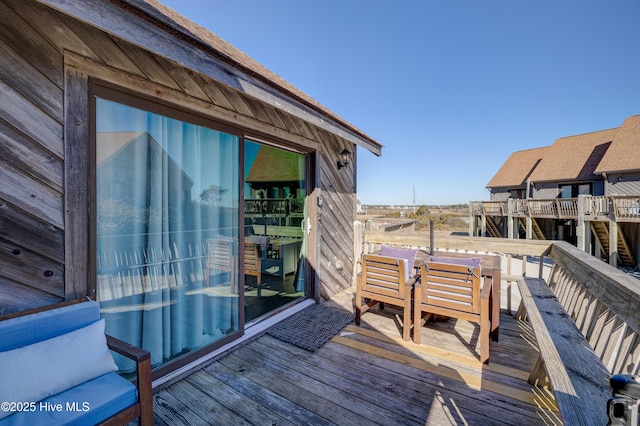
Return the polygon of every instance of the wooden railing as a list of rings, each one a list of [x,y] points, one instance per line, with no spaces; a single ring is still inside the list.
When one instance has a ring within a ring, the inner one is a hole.
[[[563,241],[516,240],[496,238],[450,237],[435,239],[435,250],[454,250],[468,252],[494,253],[503,255],[503,270],[510,267],[508,262],[520,261],[526,257],[537,259],[540,266],[551,260],[552,264],[545,279],[563,306],[604,364],[612,374],[640,374],[640,315],[637,310],[640,305],[640,281]],[[380,232],[365,232],[362,239],[362,252],[376,251],[383,245],[417,248],[430,251],[429,235],[390,235]],[[542,267],[536,275],[541,276]]]
[[[527,214],[528,210],[528,201],[530,200],[515,199],[514,202],[513,214],[516,216],[523,216]]]
[[[508,210],[507,209],[507,202],[490,202],[488,203],[483,203],[483,210],[485,215],[497,215],[501,216],[507,214]]]
[[[614,196],[612,198],[613,210],[616,220],[640,221],[640,196]]]
[[[591,197],[585,197],[585,214],[592,216],[606,216],[610,214],[610,204],[611,198],[603,196],[593,196]]]
[[[268,199],[245,199],[245,215],[280,215],[284,216],[292,214],[303,214],[304,210],[304,199],[286,198],[272,198]]]
[[[470,213],[474,216],[486,215],[491,216],[506,216],[510,214],[515,217],[520,216],[543,217],[562,219],[567,218],[578,218],[579,212],[579,198],[558,198],[554,199],[511,199],[507,201],[470,201]],[[609,217],[622,222],[640,222],[640,196],[615,196],[584,196],[584,210],[585,220],[595,217],[601,218]]]
[[[97,259],[97,281],[96,296],[98,301],[102,302],[156,291],[171,290],[178,288],[184,288],[198,282],[202,283],[205,279],[205,260],[206,254],[205,241],[200,244],[186,242],[179,247],[175,243],[170,245],[145,248],[140,247],[136,248],[118,249],[100,252]]]
[[[539,200],[535,199],[527,200],[528,213],[532,216],[562,218],[578,217],[578,211],[577,198],[567,198],[565,199],[559,199]]]

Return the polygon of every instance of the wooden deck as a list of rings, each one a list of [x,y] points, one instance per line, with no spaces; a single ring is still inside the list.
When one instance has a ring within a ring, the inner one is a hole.
[[[394,314],[400,312],[389,307],[382,314],[376,309],[363,315],[361,328],[351,324],[316,352],[312,353],[264,335],[185,378],[153,394],[156,424],[285,425],[364,425],[527,424],[561,424],[551,394],[544,389],[531,387],[526,380],[536,357],[531,330],[504,312],[501,316],[500,342],[491,342],[490,365],[480,366],[476,349],[478,330],[473,324],[456,319],[426,325],[422,331],[422,346],[403,341]],[[352,310],[352,292],[346,292],[329,303],[333,307]]]

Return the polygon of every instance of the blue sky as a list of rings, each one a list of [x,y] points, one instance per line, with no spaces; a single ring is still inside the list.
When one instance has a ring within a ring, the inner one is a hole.
[[[483,0],[334,0],[312,1],[286,0],[160,0],[165,4],[215,33],[383,144],[381,158],[358,148],[358,199],[365,204],[412,204],[415,186],[416,204],[453,204],[490,199],[486,184],[513,151],[551,145],[558,138],[621,126],[626,117],[640,113],[640,2],[636,0]]]

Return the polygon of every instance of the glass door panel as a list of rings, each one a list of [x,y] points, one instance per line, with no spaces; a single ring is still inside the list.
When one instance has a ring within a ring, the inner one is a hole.
[[[237,136],[97,97],[95,146],[96,192],[96,298],[100,302],[102,315],[106,320],[107,333],[150,351],[154,368],[241,330],[238,276],[239,230],[239,168],[240,140]],[[123,359],[118,359],[121,369],[129,367]]]
[[[249,322],[298,299],[305,296],[305,226],[306,222],[305,203],[307,188],[306,177],[306,156],[255,142],[247,141],[244,146],[245,154],[244,212],[245,258],[244,270],[245,274],[245,320]]]

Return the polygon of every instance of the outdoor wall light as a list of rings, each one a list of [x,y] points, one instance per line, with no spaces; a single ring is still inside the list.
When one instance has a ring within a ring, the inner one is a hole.
[[[337,163],[338,169],[345,167],[349,164],[349,160],[351,153],[349,150],[345,149],[340,153],[340,159]]]

